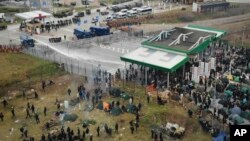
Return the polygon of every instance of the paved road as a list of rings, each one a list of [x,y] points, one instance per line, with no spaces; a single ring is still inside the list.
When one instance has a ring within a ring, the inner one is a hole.
[[[37,41],[37,45],[41,45],[31,51],[27,51],[34,55],[41,57],[45,59],[52,60],[56,62],[63,63],[67,64],[67,70],[70,72],[84,74],[91,74],[96,67],[100,64],[102,69],[108,70],[110,72],[114,73],[117,68],[123,68],[124,64],[119,57],[124,54],[130,52],[140,46],[140,42],[144,39],[139,38],[135,38],[126,36],[119,33],[115,34],[111,37],[102,37],[107,39],[104,41],[98,43],[96,39],[89,39],[70,42],[68,41],[64,41],[58,44],[54,43],[49,43],[48,38],[52,36],[64,36],[62,35],[72,36],[72,30],[78,25],[73,25],[71,26],[62,28],[57,31],[53,31],[50,33],[45,33],[42,35],[33,35],[33,38]],[[231,17],[202,21],[192,22],[194,24],[198,24],[208,26],[210,25],[227,23],[250,19],[250,14],[245,15]],[[1,31],[0,37],[6,42],[9,42],[9,38],[10,39],[14,40],[11,42],[18,41],[19,36],[23,33],[17,31],[18,27],[17,25],[8,26],[8,30],[4,31]],[[140,26],[144,31],[155,30],[170,28],[176,26],[181,26],[192,23],[182,23],[178,24],[171,24],[152,26]],[[51,53],[46,54],[44,50],[48,50],[48,47]],[[98,14],[93,12],[92,16],[96,16]],[[82,25],[83,29],[87,27],[87,25]],[[90,16],[84,18],[92,19]],[[89,26],[91,25],[89,22]],[[42,48],[46,47],[46,49]]]

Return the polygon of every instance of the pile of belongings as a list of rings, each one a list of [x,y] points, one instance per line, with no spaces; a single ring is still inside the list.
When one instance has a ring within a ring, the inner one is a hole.
[[[49,123],[49,127],[52,127],[60,125],[60,122],[57,120],[50,119],[48,122]],[[42,128],[45,129],[46,129],[46,123],[45,123]]]
[[[69,105],[73,107],[80,103],[80,102],[79,98],[74,98],[76,99],[73,99],[69,101]]]
[[[97,121],[93,120],[85,119],[87,120],[83,120],[82,123],[82,127],[85,128],[89,126],[90,124],[95,125],[97,123],[95,122]]]
[[[183,137],[183,136],[185,132],[185,128],[182,127],[177,124],[171,123],[168,122],[165,127],[163,127],[167,134],[171,137],[175,138],[179,138]]]
[[[84,111],[86,111],[91,112],[94,108],[92,104],[86,104],[85,107]]]
[[[208,132],[212,129],[212,125],[208,122],[210,121],[208,121],[204,118],[200,117],[199,120],[200,125],[201,123],[202,128],[204,131]]]

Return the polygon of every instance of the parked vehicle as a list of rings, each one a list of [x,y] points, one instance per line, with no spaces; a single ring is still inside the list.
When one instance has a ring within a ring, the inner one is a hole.
[[[122,12],[118,12],[117,14],[116,12],[116,18],[119,19],[127,18],[129,16],[127,14]]]
[[[109,35],[110,33],[110,28],[108,27],[97,27],[93,26],[95,27],[90,27],[90,30],[93,35],[98,36]]]
[[[93,36],[91,32],[79,29],[74,29],[74,32],[73,33],[77,38],[78,39],[90,38],[93,37]]]
[[[89,15],[91,14],[91,9],[87,8],[89,9],[86,9],[86,14]]]
[[[129,9],[122,9],[120,12],[126,13],[128,10]]]
[[[140,15],[143,15],[152,14],[153,11],[151,7],[141,7],[143,8],[138,8],[137,10]]]
[[[134,10],[131,10],[127,11],[127,16],[130,17],[134,17],[138,15],[138,12]]]
[[[34,41],[33,39],[26,35],[22,35],[21,37],[20,35],[21,44],[22,46],[27,47],[34,47],[35,46]]]
[[[89,31],[87,31],[79,29],[74,29],[74,33],[73,34],[79,39],[90,38],[96,36],[102,36],[111,34],[110,32],[110,28],[108,27],[102,27],[92,26],[94,27],[90,27]]]
[[[100,14],[103,15],[108,15],[110,13],[107,11],[101,11]]]
[[[114,19],[113,16],[109,15],[111,16],[109,16],[104,20],[106,21],[109,22],[107,21],[112,21]]]
[[[85,13],[83,12],[78,12],[76,16],[74,17],[84,17],[85,15]]]

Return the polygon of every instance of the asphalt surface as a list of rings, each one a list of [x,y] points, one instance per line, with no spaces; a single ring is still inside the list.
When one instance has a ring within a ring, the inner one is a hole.
[[[64,63],[66,70],[72,73],[80,74],[89,76],[94,77],[97,68],[113,73],[119,68],[124,68],[125,63],[120,60],[120,56],[124,54],[128,53],[141,46],[140,43],[146,39],[138,38],[121,33],[115,33],[112,35],[89,39],[77,40],[72,41],[73,33],[73,28],[82,28],[87,30],[89,27],[93,25],[90,21],[94,17],[98,16],[102,21],[105,17],[100,15],[93,10],[91,16],[86,16],[81,20],[87,20],[88,22],[80,26],[74,25],[69,26],[58,29],[57,31],[53,30],[49,33],[45,33],[38,35],[34,35],[32,36],[36,42],[37,47],[32,49],[26,50],[27,53],[49,60],[59,63]],[[215,24],[221,24],[233,22],[250,19],[250,14],[224,18],[187,23],[158,25],[161,28],[150,28],[150,26],[140,26],[145,31],[149,31],[166,29],[171,28],[175,26],[181,26],[192,23],[207,26]],[[0,43],[4,43],[9,44],[9,43],[16,44],[20,43],[19,36],[25,33],[18,31],[19,25],[10,25],[6,31],[0,31],[0,36],[1,40]],[[63,36],[65,35],[67,36],[67,40],[60,43],[49,43],[48,38],[53,37]]]

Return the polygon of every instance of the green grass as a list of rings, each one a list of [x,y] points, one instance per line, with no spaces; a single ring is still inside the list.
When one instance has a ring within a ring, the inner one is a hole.
[[[146,102],[145,87],[137,86],[136,85],[135,92],[137,93],[134,93],[134,84],[132,83],[125,83],[124,88],[122,82],[118,82],[120,83],[117,83],[119,87],[129,92],[134,95],[137,104],[139,100],[143,105],[143,115],[144,115],[141,119],[141,126],[148,130],[143,130],[143,131],[140,135],[141,138],[137,137],[139,138],[137,139],[144,140],[142,139],[147,140],[147,138],[142,138],[142,137],[146,136],[147,137],[151,134],[150,131],[150,127],[153,125],[159,125],[166,124],[166,122],[169,122],[176,123],[186,128],[186,132],[182,141],[210,141],[212,137],[208,134],[203,132],[200,125],[199,126],[198,119],[196,118],[189,118],[187,114],[187,111],[181,106],[175,103],[170,103],[163,106],[159,106],[156,102],[156,98],[151,98],[151,102],[147,105]]]
[[[5,7],[1,7],[0,9],[0,13],[16,13],[25,12],[29,10],[28,8],[13,8]]]
[[[0,80],[0,87],[4,87],[9,86],[13,84],[15,84],[27,79],[28,75],[32,80],[36,80],[49,77],[54,75],[55,74],[61,73],[63,72],[59,70],[56,65],[47,61],[42,60],[32,56],[24,54],[11,54],[1,53],[0,56],[0,75],[1,73]]]
[[[167,104],[163,106],[158,105],[155,98],[151,98],[151,103],[147,104],[144,88],[140,86],[136,86],[136,93],[134,94],[134,101],[137,105],[139,101],[142,103],[142,107],[139,130],[132,135],[129,128],[129,120],[135,120],[135,115],[127,113],[122,114],[119,116],[113,116],[110,114],[101,110],[95,109],[89,113],[87,113],[77,107],[71,110],[72,113],[78,115],[78,119],[74,122],[65,122],[66,126],[70,126],[76,134],[76,129],[79,127],[82,133],[83,128],[81,126],[82,120],[91,120],[96,121],[96,125],[90,125],[89,129],[94,138],[95,141],[143,141],[153,141],[150,137],[150,127],[155,124],[159,125],[164,124],[167,122],[174,122],[186,128],[186,132],[182,140],[183,141],[211,141],[211,136],[207,133],[203,133],[197,119],[195,118],[188,118],[187,113],[183,107],[175,103]],[[73,94],[77,93],[77,88],[82,82],[71,76],[68,75],[60,77],[54,79],[56,84],[48,87],[45,92],[40,92],[40,83],[34,83],[33,86],[37,91],[41,99],[37,100],[33,99],[25,99],[21,97],[16,97],[9,101],[9,105],[7,109],[3,109],[5,116],[5,121],[1,123],[0,134],[0,140],[21,140],[19,130],[20,127],[25,126],[29,129],[29,135],[33,135],[37,141],[43,132],[47,135],[48,132],[42,128],[47,121],[54,118],[54,113],[56,110],[55,99],[57,98],[62,102],[66,99],[71,99],[76,98],[75,94],[69,97],[66,93],[67,89],[71,88]],[[41,122],[40,124],[36,124],[34,118],[29,119],[25,119],[25,108],[28,101],[37,107]],[[119,124],[119,133],[113,132],[112,137],[108,136],[102,129],[100,138],[96,136],[96,128],[106,123],[114,130],[114,126],[116,122]],[[11,117],[10,106],[15,105],[17,119],[21,122],[15,123]],[[130,83],[126,83],[124,89],[132,94],[134,90],[134,84]],[[46,117],[43,116],[42,112],[44,105],[49,109]],[[108,101],[117,100],[117,98],[112,98],[108,96],[101,99],[104,101]],[[7,129],[14,128],[15,132],[10,136]],[[127,105],[129,100],[125,101],[120,99],[120,104]],[[56,126],[51,129],[60,129],[60,125]],[[117,83],[122,89],[123,87],[122,83],[118,82]],[[83,100],[81,103],[82,106],[87,103]]]

